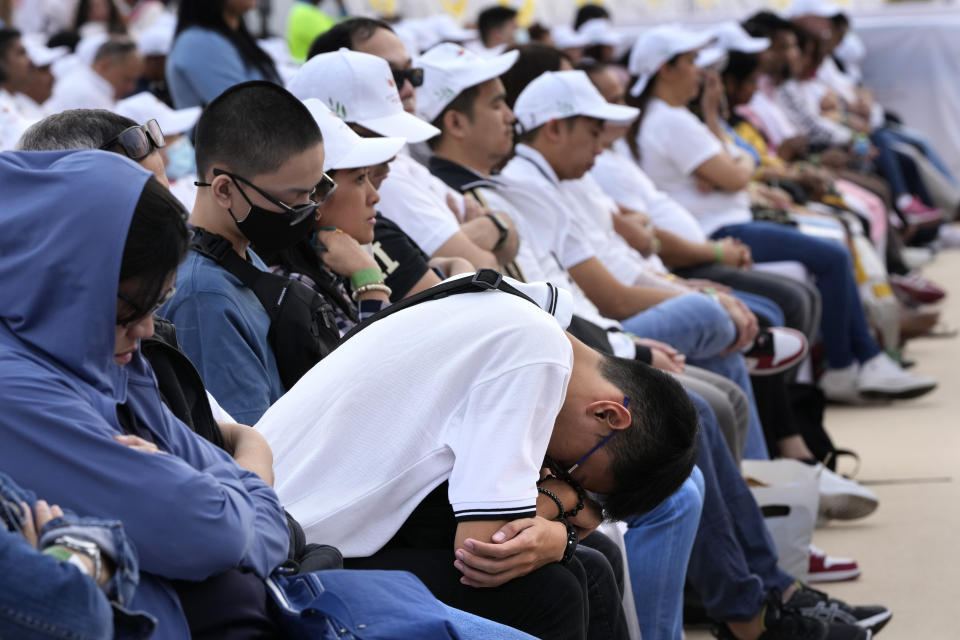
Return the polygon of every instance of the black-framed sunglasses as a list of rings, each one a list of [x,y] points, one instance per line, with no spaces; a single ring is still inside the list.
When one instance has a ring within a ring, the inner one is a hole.
[[[117,298],[130,306],[134,310],[129,314],[125,314],[124,319],[118,319],[117,324],[125,329],[129,329],[134,324],[143,318],[153,315],[158,309],[169,301],[174,295],[176,291],[176,287],[172,287],[163,293],[157,302],[148,308],[144,309],[135,301],[121,293],[117,292]]]
[[[328,175],[324,172],[320,181],[309,195],[310,202],[303,205],[291,206],[275,198],[261,189],[245,178],[227,171],[215,168],[212,172],[214,176],[225,175],[234,180],[242,197],[252,206],[253,204],[240,185],[241,182],[253,189],[268,201],[293,216],[291,226],[300,222],[306,217],[314,213],[318,207],[324,203],[337,188],[337,183]],[[199,187],[211,186],[210,183],[200,182],[194,182]]]
[[[109,150],[115,146],[120,146],[125,154],[132,160],[137,161],[141,160],[147,156],[154,150],[165,146],[165,137],[156,119],[152,119],[143,125],[129,127],[100,147],[101,150]]]
[[[421,68],[409,68],[411,69],[391,70],[398,92],[402,87],[405,80],[409,80],[413,87],[419,87],[423,84],[424,76],[424,70]]]

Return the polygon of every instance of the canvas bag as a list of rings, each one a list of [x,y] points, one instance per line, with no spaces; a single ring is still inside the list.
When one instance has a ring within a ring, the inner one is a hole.
[[[802,581],[806,581],[809,568],[809,550],[819,510],[819,474],[817,468],[795,460],[779,459],[770,461],[760,460],[743,460],[742,472],[763,515],[766,526],[774,542],[779,558],[778,565],[784,571]]]

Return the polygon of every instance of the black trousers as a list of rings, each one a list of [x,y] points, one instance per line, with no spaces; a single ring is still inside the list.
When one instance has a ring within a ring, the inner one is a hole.
[[[619,639],[628,637],[620,597],[624,562],[615,544],[596,533],[590,536],[568,565],[549,564],[531,573],[495,588],[472,588],[460,583],[461,573],[454,566],[453,545],[457,525],[447,498],[447,484],[443,483],[425,498],[390,542],[371,557],[345,559],[345,569],[406,570],[417,576],[437,598],[446,604],[521,630],[536,637],[548,640]],[[619,568],[617,574],[607,557],[608,553]],[[604,550],[599,552],[586,543]]]

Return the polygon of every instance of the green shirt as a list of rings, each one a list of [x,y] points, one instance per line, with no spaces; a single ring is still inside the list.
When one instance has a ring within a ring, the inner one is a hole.
[[[287,32],[287,42],[292,57],[296,60],[301,62],[305,61],[310,47],[317,36],[331,28],[337,21],[332,18],[315,6],[307,2],[298,1],[293,4],[288,17]]]

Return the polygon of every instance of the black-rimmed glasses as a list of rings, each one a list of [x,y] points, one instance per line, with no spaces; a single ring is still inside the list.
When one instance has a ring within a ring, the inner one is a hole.
[[[135,161],[139,161],[146,157],[154,150],[165,146],[165,137],[156,119],[152,119],[143,125],[129,127],[100,147],[101,150],[109,150],[115,146],[120,146],[126,156]]]
[[[169,301],[174,295],[176,291],[176,287],[171,287],[161,296],[157,302],[147,309],[142,308],[139,304],[126,295],[118,292],[116,297],[132,308],[133,312],[124,316],[125,319],[118,319],[117,324],[125,329],[129,329],[134,324],[143,318],[153,315],[158,309]]]
[[[419,87],[423,84],[424,76],[424,70],[421,68],[411,68],[409,69],[391,70],[398,91],[402,88],[405,80],[409,80],[413,87]]]

